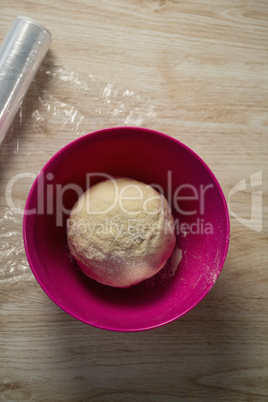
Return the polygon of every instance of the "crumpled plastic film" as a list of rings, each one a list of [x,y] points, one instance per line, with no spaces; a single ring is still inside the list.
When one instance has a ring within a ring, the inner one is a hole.
[[[37,174],[48,160],[61,148],[76,138],[99,129],[118,126],[150,126],[155,119],[156,113],[156,102],[152,99],[145,99],[140,95],[126,88],[120,88],[109,82],[104,82],[90,74],[86,74],[76,71],[67,66],[55,63],[48,54],[41,66],[19,110],[11,128],[0,149],[0,281],[25,280],[32,280],[33,276],[29,267],[25,254],[22,235],[22,229],[23,211],[30,188]]]

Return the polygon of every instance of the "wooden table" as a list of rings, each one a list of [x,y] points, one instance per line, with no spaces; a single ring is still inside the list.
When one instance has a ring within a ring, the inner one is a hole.
[[[267,343],[267,171],[268,35],[268,5],[266,0],[213,1],[123,0],[38,1],[14,0],[1,3],[0,39],[4,37],[13,19],[19,15],[27,15],[45,25],[53,33],[53,44],[22,106],[11,130],[1,148],[0,195],[1,332],[0,399],[6,401],[186,401],[192,402],[225,401],[267,401],[268,348]],[[13,186],[13,201],[16,208],[23,207],[34,176],[48,159],[64,144],[84,133],[114,125],[138,125],[162,131],[180,140],[197,152],[209,165],[218,179],[227,199],[240,181],[240,189],[230,197],[231,233],[229,252],[222,274],[213,289],[199,305],[181,319],[158,329],[136,333],[114,333],[88,326],[68,316],[49,299],[34,279],[24,255],[21,232],[21,215],[8,207],[5,194],[8,184],[16,174],[29,172]]]

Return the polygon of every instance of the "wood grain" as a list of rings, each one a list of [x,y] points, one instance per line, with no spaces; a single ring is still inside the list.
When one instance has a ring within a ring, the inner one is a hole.
[[[0,309],[0,399],[4,401],[185,401],[190,402],[239,401],[262,402],[268,399],[267,291],[268,275],[267,241],[268,237],[267,214],[268,77],[267,72],[268,52],[268,5],[266,0],[249,0],[225,1],[117,0],[39,1],[13,0],[11,4],[1,1],[0,39],[4,36],[13,18],[19,15],[28,15],[46,25],[53,33],[53,44],[41,70],[22,105],[23,126],[18,116],[0,151],[0,218],[7,209],[5,192],[8,181],[22,169],[36,173],[54,152],[76,135],[75,128],[69,135],[63,130],[55,136],[55,127],[60,127],[62,107],[57,109],[58,116],[40,109],[45,117],[42,127],[36,126],[37,95],[75,106],[81,116],[88,116],[78,129],[91,131],[97,127],[106,127],[121,123],[126,115],[110,116],[108,108],[100,98],[100,89],[110,84],[119,91],[132,91],[127,109],[135,107],[143,111],[140,125],[167,133],[187,144],[207,162],[217,177],[227,198],[231,188],[242,179],[246,179],[247,189],[231,197],[230,210],[246,219],[250,218],[251,202],[250,175],[262,170],[263,185],[257,189],[263,191],[262,232],[256,232],[231,217],[231,241],[228,255],[222,274],[213,289],[197,307],[182,318],[164,327],[142,333],[119,333],[103,331],[80,323],[59,309],[44,293],[34,279],[22,253],[18,251],[18,266],[13,267],[18,274],[1,280]],[[45,75],[46,70],[55,71],[56,66],[63,66],[65,71],[74,71],[81,77],[94,77],[94,83],[89,79],[85,97],[81,98],[81,88],[64,85]],[[23,207],[32,179],[16,188],[15,200]],[[14,219],[13,255],[21,246],[21,221]],[[1,234],[5,233],[5,221],[1,220]],[[0,259],[2,272],[8,263]],[[33,152],[40,142],[40,152]],[[149,105],[153,105],[153,113],[149,113]],[[21,148],[14,152],[16,144]]]

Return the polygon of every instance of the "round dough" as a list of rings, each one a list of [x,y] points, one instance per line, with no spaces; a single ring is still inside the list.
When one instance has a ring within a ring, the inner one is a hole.
[[[92,186],[78,199],[71,212],[68,222],[68,244],[72,255],[86,275],[103,284],[115,287],[128,287],[138,283],[154,275],[163,267],[173,251],[175,244],[174,222],[170,208],[166,198],[150,186],[136,180],[125,178],[119,178],[100,182]]]

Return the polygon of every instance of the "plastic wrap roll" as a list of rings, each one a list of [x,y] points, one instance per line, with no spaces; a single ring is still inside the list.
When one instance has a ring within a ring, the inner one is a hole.
[[[13,23],[5,38],[0,49],[0,145],[11,125],[17,111],[33,79],[51,43],[51,35],[49,31],[37,22],[27,17],[18,17]]]

